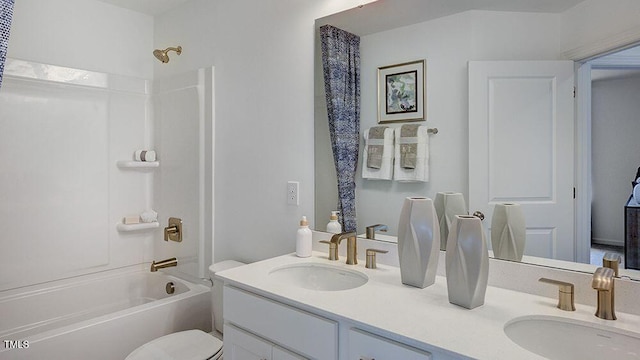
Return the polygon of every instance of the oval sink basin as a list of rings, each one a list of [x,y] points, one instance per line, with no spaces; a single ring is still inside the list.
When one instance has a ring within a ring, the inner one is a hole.
[[[297,264],[276,268],[270,272],[269,277],[290,285],[306,289],[324,291],[335,291],[352,289],[363,285],[368,281],[368,277],[364,274],[360,272],[332,266],[319,264]]]
[[[537,316],[515,318],[505,325],[504,331],[509,338],[517,344],[529,351],[550,359],[636,359],[640,359],[640,335],[622,330],[581,321],[555,317]]]

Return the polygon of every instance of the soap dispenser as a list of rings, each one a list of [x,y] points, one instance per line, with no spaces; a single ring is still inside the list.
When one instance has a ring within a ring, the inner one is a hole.
[[[310,257],[312,252],[312,233],[308,226],[306,216],[302,216],[299,229],[297,230],[296,241],[296,255],[299,257]]]
[[[342,233],[342,229],[341,225],[338,221],[338,211],[331,211],[330,222],[327,224],[326,229],[327,232],[337,234]]]

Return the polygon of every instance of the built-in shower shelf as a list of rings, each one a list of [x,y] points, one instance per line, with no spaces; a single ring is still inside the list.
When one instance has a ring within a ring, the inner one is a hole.
[[[138,169],[154,168],[159,167],[160,163],[157,161],[152,162],[134,161],[117,161],[117,165],[119,168]]]
[[[159,222],[155,221],[157,222],[144,223],[134,224],[128,224],[118,223],[117,226],[117,230],[123,232],[139,231],[144,230],[148,230],[155,229],[159,227]]]

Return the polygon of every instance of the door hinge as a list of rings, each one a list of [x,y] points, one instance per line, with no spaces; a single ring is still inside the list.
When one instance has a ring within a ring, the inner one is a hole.
[[[576,189],[577,188],[573,187],[573,199],[576,199]]]
[[[574,85],[573,90],[573,97],[576,98],[576,88]]]

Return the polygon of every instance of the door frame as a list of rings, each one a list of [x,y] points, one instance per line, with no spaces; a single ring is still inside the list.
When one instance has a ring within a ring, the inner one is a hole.
[[[640,27],[638,27],[611,37],[570,50],[563,53],[566,58],[575,62],[576,95],[575,122],[576,135],[575,140],[575,182],[576,186],[575,193],[575,212],[574,247],[576,251],[575,258],[577,262],[590,263],[591,236],[592,170],[591,140],[592,132],[591,105],[591,80],[592,60],[605,55],[632,47],[640,44]],[[599,63],[598,68],[606,64]]]

